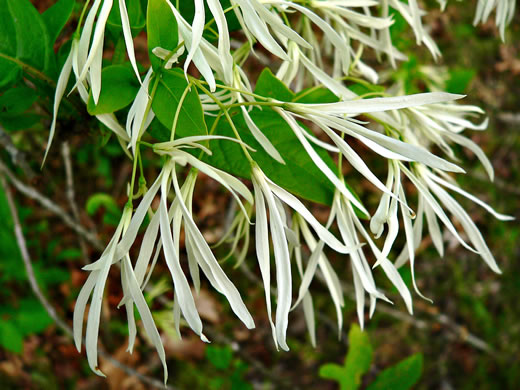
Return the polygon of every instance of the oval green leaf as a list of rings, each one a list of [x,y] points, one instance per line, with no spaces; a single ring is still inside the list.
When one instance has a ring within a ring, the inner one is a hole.
[[[159,121],[168,129],[171,131],[177,109],[184,93],[189,86],[181,69],[164,70],[158,77],[160,78],[152,104],[152,108]],[[185,97],[180,108],[179,116],[175,132],[176,138],[195,135],[202,135],[207,134],[207,129],[202,107],[199,96],[193,85]],[[153,87],[153,81],[150,86],[150,94],[152,93]]]
[[[117,111],[129,105],[134,99],[138,91],[139,86],[134,73],[131,67],[127,65],[112,65],[102,69],[102,87],[100,97],[97,105],[95,105],[92,95],[89,96],[87,107],[88,112],[92,115],[98,115]]]
[[[169,0],[149,0],[147,12],[147,31],[149,56],[154,70],[159,69],[161,65],[161,60],[152,53],[152,50],[157,47],[172,51],[178,46],[178,31],[177,22],[167,2]]]

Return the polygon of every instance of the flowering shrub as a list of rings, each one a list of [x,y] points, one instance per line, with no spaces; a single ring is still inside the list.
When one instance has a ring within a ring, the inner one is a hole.
[[[200,231],[192,213],[193,193],[200,172],[215,180],[231,194],[238,210],[220,243],[231,241],[238,263],[244,261],[249,242],[253,241],[265,291],[266,305],[275,346],[288,351],[287,334],[289,312],[301,303],[313,344],[315,326],[310,283],[320,269],[337,311],[338,328],[342,327],[343,296],[339,277],[326,256],[331,250],[349,256],[353,274],[359,321],[362,328],[367,297],[371,317],[379,300],[391,302],[375,284],[373,273],[382,271],[394,285],[412,314],[412,295],[397,269],[409,263],[414,291],[425,300],[414,281],[415,252],[426,229],[440,256],[444,256],[443,228],[449,231],[466,249],[479,254],[494,272],[501,272],[476,225],[452,194],[460,194],[481,206],[501,220],[509,219],[458,186],[453,175],[465,171],[458,163],[453,146],[467,147],[478,157],[493,181],[493,168],[479,146],[464,135],[464,130],[481,131],[488,126],[480,108],[459,103],[464,96],[440,92],[434,69],[424,81],[426,92],[406,95],[405,86],[384,76],[407,58],[392,43],[391,28],[398,16],[412,28],[418,45],[425,45],[435,59],[441,54],[423,21],[424,11],[415,0],[203,0],[186,1],[163,0],[87,1],[67,50],[55,88],[54,108],[46,154],[57,140],[56,127],[60,120],[60,104],[66,95],[77,92],[88,111],[115,135],[134,167],[128,185],[128,200],[114,234],[100,258],[83,268],[90,273],[77,299],[74,315],[74,340],[81,351],[84,315],[89,301],[85,343],[89,365],[99,376],[97,344],[103,295],[109,271],[114,264],[120,264],[124,306],[128,317],[129,352],[133,347],[137,333],[134,306],[138,311],[147,334],[163,363],[166,382],[167,372],[164,347],[143,292],[161,255],[170,271],[174,287],[174,323],[179,334],[181,317],[202,340],[207,341],[192,291],[200,291],[201,270],[214,289],[225,296],[237,317],[250,329],[256,325],[239,292]],[[33,76],[51,74],[57,67],[48,43],[52,44],[71,13],[73,1],[61,0],[41,20],[27,0],[2,0],[0,9],[12,17],[0,30],[13,31],[30,25],[24,41],[0,41],[1,88],[10,85],[25,72]],[[515,0],[478,1],[474,23],[486,21],[494,11],[502,39],[515,10]],[[369,210],[349,184],[350,176],[342,174],[347,164],[379,190],[380,202],[376,210]],[[357,148],[361,144],[376,154],[387,168],[386,180],[375,175]],[[142,166],[144,148],[154,152],[163,169],[154,177],[144,177]],[[144,29],[147,37],[149,62],[137,62],[133,38]],[[104,60],[105,43],[108,35],[117,37],[113,63]],[[326,206],[331,211],[324,225],[311,212],[312,202]],[[184,237],[190,282],[180,260],[181,233]],[[407,241],[397,258],[390,255],[400,232]],[[256,78],[247,64],[252,61],[268,66]],[[136,260],[129,256],[142,229],[144,234]],[[276,302],[271,301],[271,287],[276,289]],[[307,259],[302,248],[308,248],[312,254]],[[405,180],[415,188],[411,194]],[[376,54],[379,64],[369,60]],[[271,281],[271,265],[276,279]],[[447,1],[437,0],[445,8]]]

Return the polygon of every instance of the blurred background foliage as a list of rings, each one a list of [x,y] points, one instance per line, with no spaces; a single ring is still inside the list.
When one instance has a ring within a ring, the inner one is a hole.
[[[394,307],[381,303],[362,334],[357,327],[354,300],[347,301],[344,317],[347,327],[338,341],[333,305],[325,288],[316,281],[312,285],[317,315],[317,346],[313,349],[306,333],[302,311],[293,311],[289,333],[290,353],[277,352],[272,343],[264,306],[264,293],[258,282],[255,260],[245,262],[251,267],[238,269],[230,273],[254,314],[258,329],[248,331],[240,325],[218,295],[203,287],[197,303],[213,343],[208,346],[188,331],[180,341],[174,335],[170,308],[158,304],[153,306],[155,319],[163,331],[172,387],[180,389],[378,389],[382,388],[407,389],[519,389],[520,383],[520,337],[520,268],[519,223],[500,223],[473,204],[466,202],[504,273],[500,276],[493,274],[477,256],[462,249],[453,240],[444,259],[439,258],[427,237],[421,244],[416,266],[419,288],[434,304],[415,298],[415,315],[411,318],[398,298]],[[476,1],[450,2],[444,14],[437,10],[435,0],[421,2],[431,11],[426,18],[444,57],[436,65],[425,48],[418,47],[406,24],[397,17],[391,33],[398,48],[408,54],[410,59],[388,75],[389,81],[400,82],[407,94],[426,90],[426,78],[448,92],[468,94],[466,102],[484,107],[491,120],[487,131],[471,134],[490,158],[496,171],[495,183],[489,184],[482,167],[471,153],[458,149],[468,174],[460,178],[460,183],[498,210],[520,218],[520,136],[520,14],[508,30],[506,42],[501,44],[493,20],[475,29],[471,24]],[[30,289],[13,231],[13,223],[4,192],[0,192],[0,375],[0,389],[150,389],[150,385],[103,358],[100,366],[109,378],[97,378],[87,367],[85,357],[76,351],[69,338],[58,329]],[[61,122],[60,140],[70,144],[80,222],[94,231],[101,242],[108,242],[126,199],[125,181],[132,170],[118,143],[83,111],[78,117],[73,104],[62,109],[71,111],[70,119]],[[61,317],[71,322],[74,300],[86,276],[80,267],[100,253],[80,240],[61,220],[31,200],[17,193],[16,204],[40,286]],[[29,180],[33,187],[67,209],[65,163],[57,141],[43,171],[38,171],[51,117],[38,102],[52,99],[52,89],[24,87],[10,89],[0,96],[0,124],[27,156],[36,175]],[[125,365],[147,377],[161,378],[159,359],[141,336],[132,355],[125,353],[127,330],[124,314],[114,309],[122,294],[117,282],[109,284],[101,338],[105,349]],[[194,211],[209,243],[220,238],[219,221],[225,218],[230,198],[212,181],[201,179],[196,190]],[[147,296],[148,301],[161,294],[171,299],[170,280],[161,274],[163,267],[156,270],[157,283]],[[57,39],[58,63],[62,63],[75,22],[69,23]],[[377,200],[360,181],[358,191],[373,210],[377,205]],[[343,258],[331,258],[345,281],[352,280]],[[144,158],[144,170],[153,174],[159,162]],[[379,385],[384,376],[409,380],[389,385]],[[136,36],[136,46],[146,57],[145,36]],[[31,1],[43,13],[54,1]],[[82,6],[78,0],[72,10],[72,20],[77,20]],[[401,270],[406,281],[412,283],[407,267]],[[9,155],[0,147],[1,161],[9,161]],[[348,298],[353,294],[352,286],[344,285]],[[392,286],[382,280],[378,282],[390,291]],[[110,277],[116,279],[120,276],[113,270]],[[117,55],[117,44],[109,43]],[[226,255],[228,248],[217,249]]]

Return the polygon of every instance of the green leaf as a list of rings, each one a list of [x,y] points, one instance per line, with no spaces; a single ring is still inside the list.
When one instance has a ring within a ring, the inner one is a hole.
[[[357,390],[361,384],[362,376],[369,370],[372,360],[373,353],[367,333],[363,332],[357,324],[353,324],[349,332],[349,351],[343,367],[336,364],[329,363],[321,366],[319,374],[323,378],[333,380],[339,383],[341,390]],[[393,389],[391,386],[386,389]]]
[[[126,6],[131,29],[132,29],[134,34],[138,33],[141,29],[145,27],[146,23],[146,19],[142,9],[140,0],[126,0]],[[120,9],[118,4],[114,4],[108,18],[107,22],[107,26],[113,30],[113,32],[118,32],[118,33],[122,31],[122,23],[121,18]]]
[[[184,73],[179,69],[166,70],[161,73],[159,82],[155,92],[152,104],[152,108],[159,121],[168,129],[172,129],[174,120],[179,103],[188,85]],[[207,129],[203,111],[199,96],[195,87],[193,85],[191,89],[184,98],[180,111],[175,133],[176,138],[195,135],[203,135],[207,134]],[[150,82],[150,93],[152,93],[154,82]]]
[[[293,99],[294,102],[303,103],[313,103],[311,104],[320,103],[331,103],[338,102],[339,98],[333,93],[329,89],[322,87],[310,87],[299,92]]]
[[[99,208],[104,207],[108,211],[117,214],[121,212],[116,202],[110,195],[103,193],[98,193],[89,197],[86,204],[86,210],[88,214],[92,216],[98,212]]]
[[[232,350],[228,347],[220,347],[208,345],[205,351],[206,353],[206,357],[217,369],[224,370],[228,369],[231,363],[232,359]]]
[[[47,28],[49,36],[49,40],[50,44],[54,44],[60,33],[66,24],[70,17],[72,13],[75,4],[75,0],[59,0],[45,11],[42,15],[42,18]]]
[[[169,0],[149,0],[147,12],[147,31],[149,56],[153,69],[156,70],[160,68],[162,61],[151,52],[156,47],[160,47],[167,50],[173,51],[178,46],[178,33],[177,22],[167,2]]]
[[[419,380],[422,374],[423,364],[423,358],[422,354],[415,354],[392,367],[388,368],[381,372],[374,382],[366,390],[384,390],[388,389],[397,390],[407,390],[412,388]]]
[[[23,130],[31,128],[41,121],[41,116],[38,114],[26,112],[35,102],[38,98],[38,94],[34,89],[23,86],[12,88],[8,90],[0,96],[0,124],[8,131],[12,131]]]
[[[284,83],[275,76],[269,68],[265,68],[261,73],[257,81],[255,89],[255,93],[262,96],[271,98],[275,98],[279,100],[289,102],[293,100],[295,96],[294,92],[289,89]]]
[[[456,69],[450,70],[450,76],[446,84],[446,91],[451,93],[460,94],[464,94],[466,91],[469,85],[474,78],[476,73],[475,69],[459,68],[461,69]]]
[[[8,114],[13,115],[20,114],[24,112],[31,107],[38,98],[37,92],[33,89],[25,86],[14,88],[8,90],[0,96],[0,115],[4,114]]]
[[[96,115],[115,112],[129,105],[134,99],[139,89],[139,84],[131,67],[127,65],[113,65],[105,67],[102,71],[102,88],[97,106],[95,104],[91,93],[87,105],[88,112],[92,115]]]
[[[54,56],[47,29],[40,14],[28,0],[0,0],[0,88],[13,83],[21,77],[21,69],[32,69],[47,73],[55,71]]]
[[[23,346],[23,336],[16,325],[12,321],[0,319],[0,345],[4,348],[12,352],[17,353],[21,353]]]

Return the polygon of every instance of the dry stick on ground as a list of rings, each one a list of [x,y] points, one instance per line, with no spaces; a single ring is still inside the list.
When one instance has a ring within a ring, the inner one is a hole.
[[[3,188],[14,225],[15,236],[28,277],[31,288],[49,315],[60,329],[71,338],[73,337],[73,331],[59,316],[54,308],[44,295],[37,282],[31,260],[23,233],[17,210],[10,190],[3,175],[0,175],[0,182]],[[115,359],[102,350],[98,353],[105,359],[128,374],[136,377],[144,383],[154,387],[175,390],[173,386],[166,386],[160,381],[146,376],[138,372]]]

